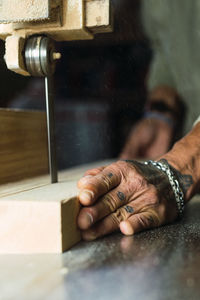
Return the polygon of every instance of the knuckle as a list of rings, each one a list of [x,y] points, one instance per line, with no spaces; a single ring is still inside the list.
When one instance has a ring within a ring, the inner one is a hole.
[[[126,215],[126,211],[123,209],[119,209],[114,213],[112,215],[113,222],[117,224],[117,225],[121,224],[119,223],[127,219]]]
[[[115,211],[117,207],[117,200],[112,195],[108,194],[109,195],[104,196],[102,200],[102,201],[104,204],[109,210],[111,212]]]
[[[130,215],[134,213],[134,208],[131,206],[128,205],[124,207],[124,209],[126,212],[126,214]]]
[[[118,200],[122,203],[126,203],[128,201],[127,197],[124,192],[120,191],[119,190],[116,194],[117,196],[117,200]]]
[[[138,214],[137,218],[139,225],[144,229],[148,227],[149,225],[149,221],[147,220],[148,219],[143,216],[139,215]]]
[[[110,177],[106,175],[102,175],[102,178],[101,176],[103,183],[103,184],[106,188],[108,191],[111,183],[111,178]]]
[[[144,215],[138,215],[138,221],[140,225],[143,229],[157,227],[161,224],[160,220],[156,213],[150,213],[152,214]]]
[[[117,163],[113,163],[111,164],[104,169],[105,172],[108,173],[115,173],[117,169]]]
[[[162,223],[162,217],[160,217],[160,215],[156,211],[152,209],[153,210],[149,210],[149,216],[146,218],[150,219],[148,220],[152,222],[152,227],[157,227],[161,225]]]

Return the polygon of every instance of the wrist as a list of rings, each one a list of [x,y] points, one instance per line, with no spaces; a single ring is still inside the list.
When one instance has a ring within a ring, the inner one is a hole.
[[[161,113],[163,112],[156,111],[146,110],[144,113],[144,114],[143,118],[146,119],[153,119],[158,120],[165,123],[170,127],[173,129],[174,129],[175,125],[175,123],[173,119],[169,116],[165,114]]]
[[[166,117],[171,119],[174,124],[173,128],[172,141],[171,145],[172,144],[176,141],[180,139],[182,136],[182,132],[185,116],[185,112],[186,112],[184,103],[178,93],[175,89],[167,86],[158,86],[158,87],[152,90],[149,94],[149,95],[146,106],[146,111],[156,112],[165,116]]]
[[[193,130],[186,136],[175,144],[171,151],[170,151],[165,155],[158,159],[166,159],[171,166],[175,169],[179,180],[184,191],[185,197],[185,201],[188,202],[200,189],[200,146],[198,141],[200,140],[200,124],[197,124]]]
[[[182,119],[184,115],[185,110],[183,102],[180,96],[176,90],[175,89],[168,86],[159,86],[155,88],[149,93],[148,102],[147,100],[146,110],[155,111],[157,111],[166,115],[169,117],[171,117],[174,121],[178,123],[180,118],[181,119]]]
[[[178,179],[176,175],[176,173],[167,161],[168,160],[163,159],[162,160],[156,161],[154,161],[150,160],[143,163],[146,165],[151,165],[153,166],[162,172],[167,176],[169,183],[173,192],[173,195],[175,199],[177,207],[177,211],[179,216],[182,216],[184,209],[185,204],[184,193],[182,189]]]

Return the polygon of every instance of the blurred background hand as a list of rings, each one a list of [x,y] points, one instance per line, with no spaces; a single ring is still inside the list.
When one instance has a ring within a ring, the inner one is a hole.
[[[145,159],[149,158],[154,159],[166,153],[169,149],[172,143],[173,137],[173,128],[165,122],[161,120],[151,118],[149,119],[142,119],[132,130],[122,151],[120,155],[120,159],[131,159],[136,158],[141,159]]]

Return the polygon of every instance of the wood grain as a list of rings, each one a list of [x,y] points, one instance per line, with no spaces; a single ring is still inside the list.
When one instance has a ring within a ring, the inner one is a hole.
[[[48,158],[47,141],[46,118],[44,112],[34,111],[24,111],[5,109],[0,109],[0,184],[11,182],[47,173],[48,171]]]

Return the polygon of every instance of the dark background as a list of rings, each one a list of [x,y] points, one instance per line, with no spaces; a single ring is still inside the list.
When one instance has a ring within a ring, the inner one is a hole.
[[[96,160],[118,156],[132,126],[142,115],[146,96],[145,79],[152,54],[147,40],[142,29],[140,14],[140,0],[113,0],[114,14],[114,33],[97,34],[94,40],[58,43],[57,48],[62,54],[62,59],[58,64],[55,76],[56,96],[56,112],[57,140],[59,167],[64,168]],[[24,77],[7,70],[3,60],[4,50],[4,42],[0,42],[0,68],[1,84],[0,107],[12,107],[34,109],[45,109],[44,90],[43,79],[33,79]]]

